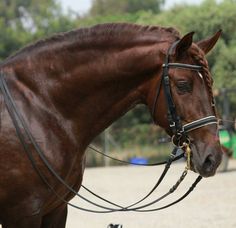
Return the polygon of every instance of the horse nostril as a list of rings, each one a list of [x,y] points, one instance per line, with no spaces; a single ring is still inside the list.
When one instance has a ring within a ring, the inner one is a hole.
[[[214,165],[214,161],[212,155],[208,155],[205,160],[203,164],[203,167],[206,172],[209,172],[213,169]]]

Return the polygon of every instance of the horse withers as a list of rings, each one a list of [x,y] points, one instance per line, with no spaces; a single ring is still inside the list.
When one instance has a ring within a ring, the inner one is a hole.
[[[67,205],[64,200],[69,201],[75,194],[57,180],[62,180],[77,192],[81,185],[85,164],[85,149],[95,137],[113,122],[136,105],[142,103],[148,106],[155,122],[166,130],[169,135],[173,136],[177,144],[187,141],[192,149],[191,164],[191,169],[205,177],[214,175],[221,159],[221,151],[217,131],[215,107],[213,103],[212,84],[212,79],[205,56],[214,46],[220,36],[220,32],[206,39],[196,43],[192,42],[193,32],[181,37],[175,29],[152,26],[142,26],[131,24],[106,24],[95,26],[91,28],[83,28],[66,33],[53,36],[24,48],[1,63],[0,68],[1,84],[0,147],[1,154],[0,173],[0,219],[4,228],[47,228],[52,227],[65,228],[67,213]]]

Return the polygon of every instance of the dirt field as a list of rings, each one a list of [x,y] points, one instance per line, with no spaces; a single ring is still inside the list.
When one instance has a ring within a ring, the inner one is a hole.
[[[183,228],[236,228],[236,160],[230,160],[228,172],[218,173],[214,177],[202,180],[194,191],[183,201],[176,205],[162,211],[147,213],[122,212],[109,214],[95,214],[82,212],[70,207],[68,217],[67,228],[106,228],[110,223],[117,224],[122,224],[124,228],[170,228],[174,227]],[[90,168],[86,170],[83,184],[87,187],[99,194],[121,205],[128,205],[136,201],[146,194],[154,185],[161,172],[164,167],[112,167],[110,168]],[[184,168],[185,164],[181,162],[172,166],[164,181],[155,193],[151,199],[153,199],[167,192],[180,175]],[[176,199],[186,191],[198,175],[190,172],[176,193],[172,194],[165,202],[157,204],[156,207],[166,204],[171,200]],[[71,202],[81,206],[93,208],[79,199],[75,199]],[[84,191],[80,191],[81,195],[87,195]],[[94,198],[90,197],[91,201]]]

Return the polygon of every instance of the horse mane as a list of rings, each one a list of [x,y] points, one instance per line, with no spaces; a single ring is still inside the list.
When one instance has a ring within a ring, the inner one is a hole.
[[[21,49],[11,56],[6,59],[9,60],[18,56],[22,54],[28,54],[31,52],[45,47],[49,49],[56,45],[63,45],[64,42],[69,43],[76,43],[82,46],[84,45],[92,47],[100,42],[107,46],[107,41],[110,41],[113,45],[115,41],[118,44],[123,44],[131,42],[133,37],[139,37],[141,42],[158,42],[158,38],[165,33],[165,40],[177,40],[180,36],[179,32],[175,29],[170,27],[150,26],[144,26],[135,24],[127,23],[108,23],[106,24],[101,24],[88,28],[81,28],[73,30],[68,32],[60,33],[54,35],[48,38],[40,40],[25,47]]]
[[[203,51],[198,48],[192,48],[190,54],[193,59],[200,65],[203,67],[203,70],[205,83],[208,89],[209,94],[209,98],[213,101],[214,101],[214,97],[212,87],[214,81],[212,76],[209,70],[209,66],[208,63],[204,57],[204,55]]]

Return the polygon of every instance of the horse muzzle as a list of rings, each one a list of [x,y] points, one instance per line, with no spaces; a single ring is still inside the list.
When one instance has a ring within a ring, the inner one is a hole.
[[[192,150],[191,169],[196,172],[198,172],[201,176],[205,177],[209,177],[215,175],[217,169],[221,162],[222,157],[222,153],[220,145],[214,145],[216,146],[211,145],[207,145],[203,143],[199,143],[197,144],[192,144],[191,146]]]

